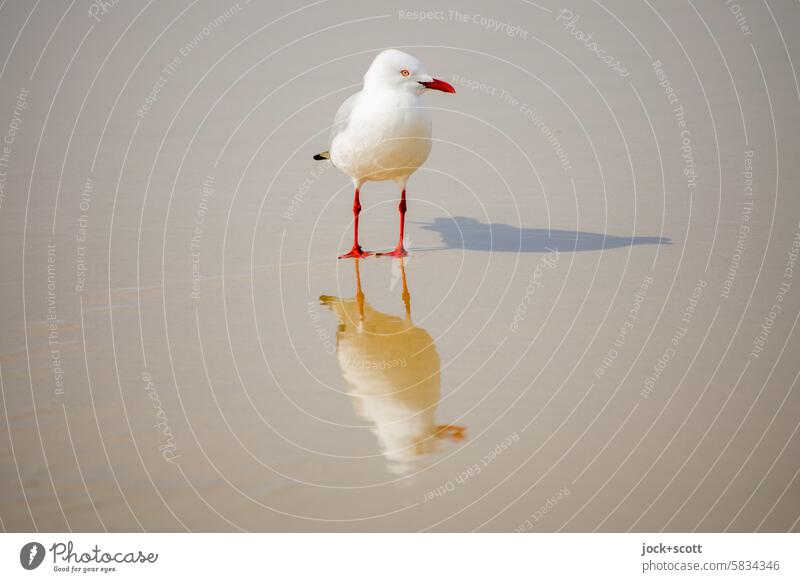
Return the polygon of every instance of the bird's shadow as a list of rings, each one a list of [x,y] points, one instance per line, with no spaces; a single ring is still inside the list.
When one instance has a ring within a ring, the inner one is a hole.
[[[439,233],[445,249],[459,249],[479,251],[506,252],[547,252],[555,249],[564,252],[591,251],[646,244],[672,244],[669,238],[653,236],[618,236],[598,233],[550,229],[520,228],[502,223],[483,223],[472,218],[457,216],[450,218],[435,218],[432,223],[419,223],[422,229]]]

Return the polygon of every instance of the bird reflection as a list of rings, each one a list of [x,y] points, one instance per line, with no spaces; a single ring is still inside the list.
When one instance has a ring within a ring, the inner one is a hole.
[[[433,340],[427,331],[414,325],[411,320],[411,303],[403,259],[399,259],[405,318],[377,311],[366,302],[361,284],[359,260],[355,259],[356,297],[349,300],[323,295],[319,301],[337,315],[337,355],[343,378],[357,414],[371,423],[391,472],[401,474],[410,471],[421,456],[433,452],[439,439],[463,440],[465,426],[436,424],[435,413],[440,397],[440,360]]]

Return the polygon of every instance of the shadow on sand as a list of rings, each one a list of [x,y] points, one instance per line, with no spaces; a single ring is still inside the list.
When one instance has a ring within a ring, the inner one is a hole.
[[[564,252],[569,252],[603,250],[635,245],[650,244],[671,244],[671,240],[667,238],[648,236],[616,236],[597,233],[551,229],[519,228],[504,223],[483,223],[468,217],[454,217],[452,218],[436,218],[433,223],[419,223],[422,229],[439,233],[445,248],[481,251],[506,252],[545,252],[554,249]]]

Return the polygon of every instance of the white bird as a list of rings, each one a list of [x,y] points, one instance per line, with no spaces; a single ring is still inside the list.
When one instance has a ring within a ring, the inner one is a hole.
[[[352,178],[355,190],[353,209],[354,219],[354,242],[352,250],[338,258],[365,257],[371,253],[362,250],[358,238],[358,224],[360,209],[359,190],[366,181],[394,180],[401,189],[400,214],[400,239],[394,251],[383,254],[400,258],[407,255],[403,242],[406,205],[406,184],[410,175],[426,161],[431,149],[431,120],[429,112],[422,105],[421,94],[430,89],[455,94],[455,89],[448,83],[430,76],[417,58],[398,50],[388,49],[377,55],[364,76],[363,89],[350,97],[341,105],[335,117],[328,150],[315,155],[314,160],[330,159],[333,165]]]

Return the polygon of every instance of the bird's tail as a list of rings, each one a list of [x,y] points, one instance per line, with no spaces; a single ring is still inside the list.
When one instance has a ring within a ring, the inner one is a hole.
[[[330,152],[328,151],[323,151],[313,156],[314,161],[315,160],[319,160],[330,159]]]

